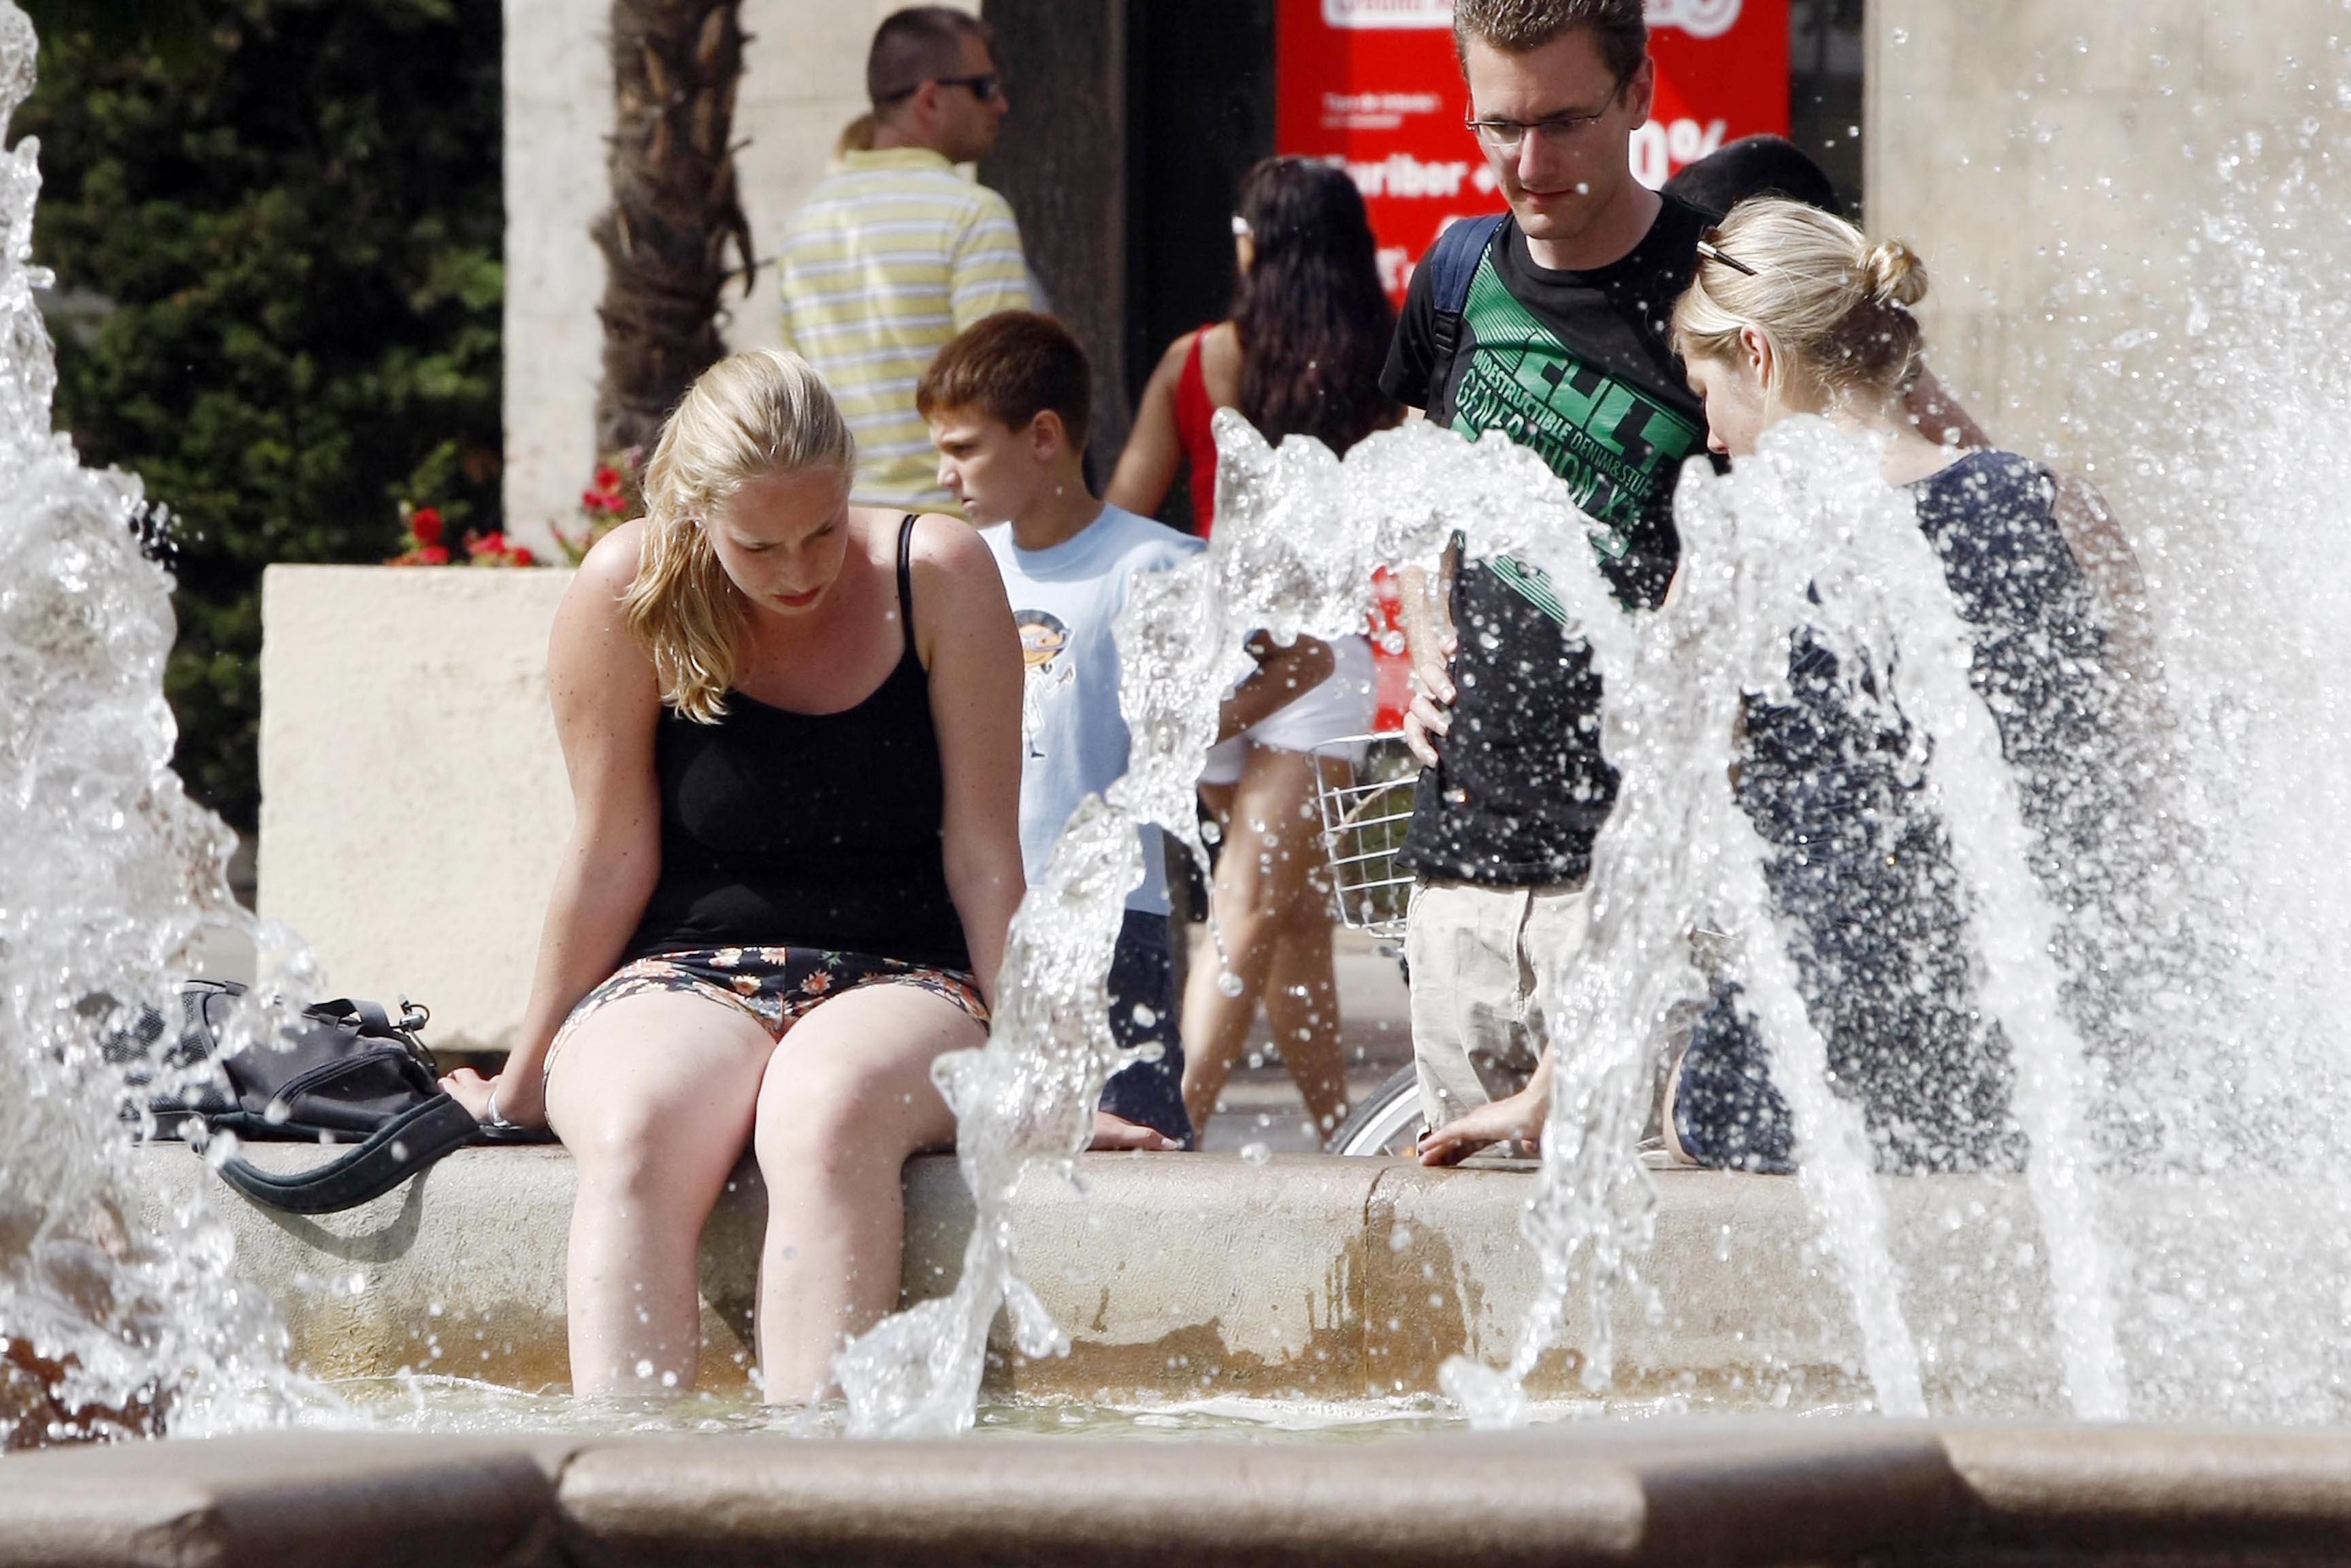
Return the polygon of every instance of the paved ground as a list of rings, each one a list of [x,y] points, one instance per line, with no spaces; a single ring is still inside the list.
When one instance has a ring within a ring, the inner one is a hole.
[[[1343,1019],[1343,1047],[1349,1068],[1351,1094],[1361,1096],[1411,1061],[1407,995],[1392,942],[1377,942],[1353,931],[1337,932],[1335,964]],[[1276,1057],[1261,1013],[1252,1038],[1251,1052],[1264,1055],[1260,1066],[1242,1066],[1228,1085],[1222,1113],[1209,1124],[1202,1146],[1209,1151],[1236,1152],[1249,1143],[1262,1143],[1273,1153],[1304,1153],[1319,1148],[1321,1140],[1305,1119],[1303,1101]],[[1213,963],[1205,925],[1191,926],[1196,961]]]

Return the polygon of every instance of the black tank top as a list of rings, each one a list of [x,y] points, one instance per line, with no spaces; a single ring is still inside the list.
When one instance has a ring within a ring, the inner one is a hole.
[[[945,880],[942,839],[944,777],[924,669],[914,639],[910,568],[913,514],[900,526],[896,578],[904,652],[881,686],[854,708],[814,716],[777,708],[735,690],[716,724],[697,723],[664,707],[655,741],[663,810],[661,873],[627,956],[741,946],[804,946],[856,953],[959,970],[971,967],[962,928]]]

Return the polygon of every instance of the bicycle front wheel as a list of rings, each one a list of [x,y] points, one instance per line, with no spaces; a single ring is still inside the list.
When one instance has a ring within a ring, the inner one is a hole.
[[[1364,1098],[1326,1145],[1329,1153],[1355,1156],[1409,1156],[1414,1153],[1422,1124],[1416,1070],[1408,1066],[1402,1068]]]

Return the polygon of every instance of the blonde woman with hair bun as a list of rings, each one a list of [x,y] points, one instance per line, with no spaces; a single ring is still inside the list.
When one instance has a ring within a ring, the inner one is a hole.
[[[1024,891],[1018,825],[1022,653],[987,546],[961,521],[850,506],[856,444],[832,397],[805,361],[781,350],[751,350],[705,371],[665,423],[645,474],[646,511],[591,550],[557,612],[549,678],[575,807],[517,1047],[494,1081],[461,1069],[446,1085],[491,1126],[551,1127],[573,1155],[578,1176],[567,1270],[572,1385],[579,1395],[658,1395],[694,1387],[699,1358],[698,1237],[731,1171],[747,1150],[757,1157],[769,1206],[756,1322],[760,1370],[771,1401],[822,1396],[834,1351],[896,1304],[903,1222],[900,1167],[912,1153],[951,1145],[955,1121],[929,1077],[939,1054],[982,1043],[1010,916]]]
[[[2118,894],[2123,879],[2094,870],[2126,801],[2113,786],[2115,689],[2099,602],[2057,521],[2059,486],[2048,468],[2011,453],[1930,440],[1913,416],[1924,341],[1914,308],[1927,295],[1927,269],[1900,242],[1872,243],[1846,221],[1794,201],[1761,197],[1740,204],[1708,238],[1672,320],[1674,345],[1706,410],[1708,447],[1738,464],[1772,425],[1806,414],[1880,440],[1885,479],[1907,490],[1973,643],[1970,681],[1991,707],[2044,864],[2069,868],[2052,902],[2066,912]],[[1790,628],[1787,701],[1746,694],[1735,750],[1737,797],[1769,849],[1764,876],[1792,941],[1800,987],[1840,1091],[1859,1100],[1879,1168],[1902,1172],[2003,1169],[2021,1158],[2005,1043],[1980,1011],[1945,831],[1923,795],[1899,670],[1847,669],[1809,625]],[[1789,1116],[1736,988],[1720,985],[1689,1019],[1671,1063],[1661,1119],[1668,1151],[1688,1164],[1784,1172],[1795,1155]],[[1548,1103],[1548,1060],[1526,1090],[1431,1134],[1423,1158],[1540,1130]],[[2122,1009],[2080,972],[2069,1001],[2082,1016]]]
[[[1881,440],[1883,476],[1907,490],[1972,643],[1970,681],[1991,711],[2056,907],[2072,913],[2119,894],[2123,878],[2100,857],[2124,837],[2129,800],[2117,785],[2116,692],[2105,615],[2060,521],[2061,485],[2046,466],[2011,453],[1934,441],[1920,432],[1908,406],[1925,344],[1914,308],[1928,294],[1927,269],[1898,240],[1872,243],[1846,221],[1789,200],[1741,203],[1712,235],[1673,319],[1674,342],[1706,407],[1711,448],[1739,462],[1771,425],[1804,413]],[[1740,802],[1771,852],[1765,874],[1781,914],[1796,930],[1799,982],[1841,1088],[1860,1100],[1880,1167],[1896,1172],[2011,1167],[2023,1147],[2008,1103],[2011,1071],[2004,1040],[1980,1016],[1945,832],[1907,758],[1916,747],[1899,670],[1846,669],[1809,625],[1791,628],[1787,702],[1747,694],[1738,746]],[[1793,1155],[1787,1114],[1735,992],[1716,994],[1673,1069],[1663,1121],[1669,1148],[1697,1164],[1784,1170]],[[2067,998],[2087,1034],[2117,1002],[2086,965]]]
[[[1886,474],[1894,484],[1922,478],[1958,459],[1960,449],[1926,437],[1909,413],[1906,397],[1920,368],[1924,335],[1912,308],[1927,296],[1928,274],[1917,256],[1897,240],[1872,245],[1844,219],[1792,200],[1763,198],[1742,203],[1714,233],[1673,316],[1673,336],[1693,388],[1706,401],[1710,448],[1735,458],[1750,454],[1763,429],[1794,414],[1812,413],[1890,438]]]

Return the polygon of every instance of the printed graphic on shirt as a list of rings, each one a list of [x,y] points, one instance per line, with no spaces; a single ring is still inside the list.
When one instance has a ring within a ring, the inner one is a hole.
[[[1069,685],[1075,678],[1074,664],[1068,656],[1071,638],[1066,624],[1048,611],[1027,609],[1015,612],[1014,619],[1021,642],[1025,671],[1022,719],[1025,756],[1041,759],[1046,754],[1039,744],[1045,698],[1050,691]]]
[[[1454,390],[1452,428],[1468,436],[1496,429],[1534,452],[1565,482],[1573,500],[1603,527],[1593,535],[1593,547],[1608,560],[1621,560],[1632,547],[1644,514],[1670,486],[1679,465],[1703,443],[1702,427],[1637,386],[1585,362],[1508,292],[1489,256],[1478,268],[1462,315],[1473,343]],[[1492,563],[1501,580],[1555,622],[1565,622],[1567,614],[1547,578],[1531,565],[1498,559]]]

